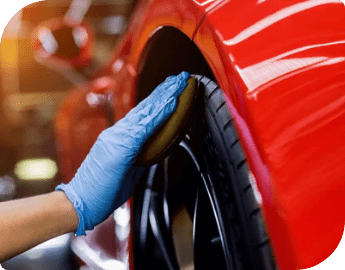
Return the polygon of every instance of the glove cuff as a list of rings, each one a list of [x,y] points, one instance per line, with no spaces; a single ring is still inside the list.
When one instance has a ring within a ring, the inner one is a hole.
[[[69,185],[61,184],[54,189],[57,191],[63,191],[72,203],[77,213],[79,221],[78,226],[76,231],[74,232],[76,236],[86,235],[85,221],[84,216],[84,205],[82,201],[78,195],[76,193]]]

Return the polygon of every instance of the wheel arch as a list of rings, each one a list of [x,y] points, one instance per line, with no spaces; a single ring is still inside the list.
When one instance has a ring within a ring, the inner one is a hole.
[[[137,92],[137,96],[136,101],[139,102],[148,95],[151,91],[169,76],[178,74],[183,71],[187,71],[191,74],[202,74],[212,79],[215,78],[206,60],[194,42],[186,35],[175,27],[170,26],[166,26],[158,29],[151,37],[143,50],[140,60],[138,69]]]

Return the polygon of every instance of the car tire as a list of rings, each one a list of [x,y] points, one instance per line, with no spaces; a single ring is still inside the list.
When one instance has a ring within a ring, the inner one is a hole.
[[[134,243],[135,251],[135,269],[212,269],[270,269],[276,269],[274,258],[261,210],[260,197],[247,164],[227,103],[221,90],[215,82],[206,77],[198,75],[193,75],[199,83],[199,89],[202,93],[199,105],[191,116],[192,120],[186,135],[180,144],[164,161],[151,167],[136,194],[134,211],[135,237]]]

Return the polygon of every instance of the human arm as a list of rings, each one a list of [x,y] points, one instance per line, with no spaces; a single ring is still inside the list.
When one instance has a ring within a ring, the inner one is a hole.
[[[136,166],[136,157],[144,143],[153,133],[176,109],[178,97],[186,87],[189,75],[186,71],[179,75],[170,77],[153,91],[149,96],[135,107],[122,119],[113,126],[102,132],[70,183],[59,185],[54,193],[15,201],[0,203],[0,261],[6,259],[55,236],[65,233],[75,231],[76,235],[83,235],[105,220],[112,212],[126,201],[133,194],[137,184],[138,176],[144,168]]]
[[[68,199],[64,193],[60,191],[54,191],[54,192],[42,195],[0,203],[0,262],[8,259],[51,238],[70,232],[75,231],[78,225],[78,217],[73,205]]]

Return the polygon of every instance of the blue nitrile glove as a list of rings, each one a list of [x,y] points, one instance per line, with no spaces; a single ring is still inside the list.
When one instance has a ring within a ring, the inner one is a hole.
[[[144,100],[134,108],[122,119],[113,126],[105,130],[101,133],[85,159],[81,165],[72,181],[66,185],[62,184],[57,186],[55,190],[62,190],[73,204],[77,212],[79,220],[79,224],[75,235],[85,235],[85,230],[90,230],[108,218],[113,211],[124,203],[134,193],[137,182],[137,176],[143,168],[135,165],[137,155],[145,142],[153,133],[176,109],[178,97],[186,87],[189,76],[188,72],[182,72],[181,74],[167,78],[165,82],[160,85]]]

